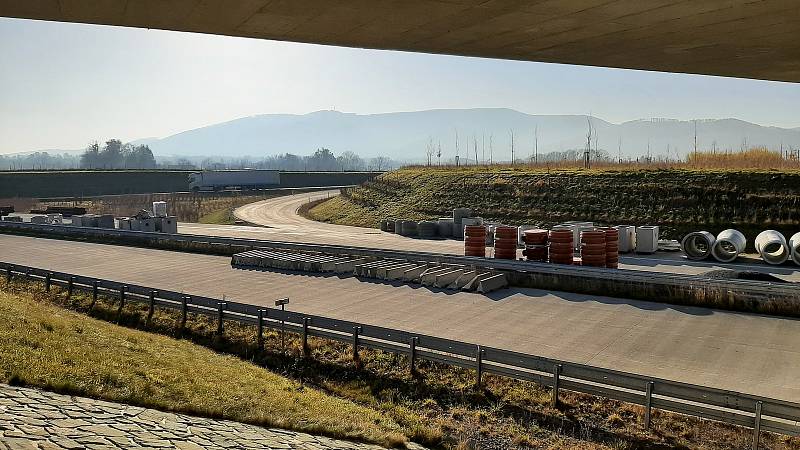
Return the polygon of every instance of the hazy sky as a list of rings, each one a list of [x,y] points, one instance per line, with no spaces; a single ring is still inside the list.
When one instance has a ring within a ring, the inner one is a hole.
[[[118,137],[124,141],[147,137],[162,137],[189,129],[244,116],[267,113],[304,113],[325,109],[362,113],[405,111],[438,108],[507,107],[534,114],[591,114],[612,122],[654,117],[685,119],[734,117],[765,125],[800,127],[800,85],[796,84],[625,70],[343,48],[162,31],[7,19],[0,19],[0,153],[46,149],[75,149],[85,147],[89,141]]]

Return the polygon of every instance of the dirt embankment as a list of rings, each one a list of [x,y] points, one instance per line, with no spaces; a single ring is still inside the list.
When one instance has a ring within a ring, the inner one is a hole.
[[[716,233],[726,228],[740,228],[751,242],[757,233],[767,228],[775,228],[788,236],[800,230],[800,171],[716,170],[569,170],[466,168],[457,169],[411,168],[387,173],[357,188],[348,190],[340,197],[318,205],[309,212],[310,217],[323,221],[376,228],[380,218],[391,217],[429,219],[448,215],[454,207],[469,207],[485,219],[513,224],[532,224],[547,226],[570,220],[586,220],[601,224],[658,225],[662,226],[662,236],[678,239],[687,232],[702,229]]]

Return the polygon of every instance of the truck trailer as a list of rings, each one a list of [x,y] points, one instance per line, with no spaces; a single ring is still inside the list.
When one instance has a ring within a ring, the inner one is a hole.
[[[279,187],[281,183],[279,170],[252,170],[246,169],[240,170],[204,171],[194,172],[189,175],[189,185],[192,190],[199,191],[212,191],[232,189],[258,189]]]

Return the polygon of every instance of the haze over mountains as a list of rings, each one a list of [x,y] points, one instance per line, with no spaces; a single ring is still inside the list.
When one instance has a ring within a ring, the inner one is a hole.
[[[494,160],[509,160],[511,135],[513,129],[516,158],[525,158],[533,152],[535,131],[538,127],[539,153],[585,148],[589,119],[595,129],[598,147],[617,157],[621,138],[622,158],[646,155],[649,141],[651,155],[685,156],[693,148],[694,122],[661,119],[633,121],[615,124],[582,115],[531,115],[508,109],[445,109],[421,111],[377,114],[358,114],[333,111],[320,111],[302,115],[270,114],[247,117],[184,132],[161,139],[149,139],[136,142],[147,143],[157,155],[195,156],[199,155],[234,156],[244,155],[261,156],[287,152],[307,154],[320,147],[327,147],[337,154],[349,150],[363,157],[389,156],[397,160],[425,160],[428,143],[431,139],[437,148],[441,143],[443,159],[451,160],[455,155],[455,142],[457,133],[460,156],[474,160],[476,140],[479,159],[489,158],[490,140]],[[800,128],[788,129],[761,126],[735,119],[697,120],[698,149],[709,149],[713,146],[720,150],[762,145],[772,148],[800,146]]]
[[[318,148],[325,147],[337,154],[350,150],[362,157],[388,156],[397,161],[425,161],[428,143],[442,147],[442,161],[452,161],[456,154],[455,143],[457,133],[460,156],[474,161],[476,142],[479,159],[489,159],[490,150],[495,161],[510,160],[510,142],[513,129],[516,159],[528,158],[534,150],[534,132],[538,128],[538,153],[585,148],[589,119],[594,127],[597,147],[615,157],[619,154],[625,159],[646,155],[649,147],[651,156],[668,155],[673,158],[685,156],[693,147],[695,122],[663,119],[641,120],[612,124],[599,118],[582,115],[531,115],[509,109],[448,109],[376,114],[358,114],[333,111],[320,111],[302,115],[270,114],[247,117],[187,131],[160,139],[150,138],[133,142],[148,144],[156,156],[190,156],[231,157],[247,155],[257,157],[284,153],[309,154]],[[764,146],[774,149],[800,147],[800,128],[788,129],[762,126],[735,119],[715,119],[696,121],[698,149],[738,150],[743,147]]]

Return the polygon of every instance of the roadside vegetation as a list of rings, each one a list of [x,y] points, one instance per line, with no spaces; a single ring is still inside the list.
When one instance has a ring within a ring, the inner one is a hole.
[[[179,222],[188,222],[218,224],[233,224],[237,221],[233,215],[233,210],[246,204],[287,194],[286,192],[264,193],[210,193],[142,194],[135,194],[104,196],[82,201],[58,202],[42,202],[36,203],[23,210],[34,208],[46,208],[46,206],[73,206],[86,208],[88,213],[99,214],[113,214],[117,216],[132,216],[142,209],[151,210],[153,201],[166,201],[168,205],[168,214],[177,216]]]
[[[278,333],[265,330],[265,351],[256,348],[255,328],[226,322],[224,336],[217,336],[215,321],[190,315],[186,328],[179,332],[180,314],[159,310],[148,322],[146,306],[128,303],[119,318],[113,299],[103,298],[90,310],[88,297],[76,292],[69,300],[63,291],[55,287],[47,294],[41,284],[18,279],[9,284],[0,279],[0,315],[8,320],[0,321],[0,381],[41,387],[46,389],[145,406],[299,430],[396,446],[410,440],[434,448],[458,449],[531,448],[570,449],[662,449],[675,448],[728,449],[749,447],[752,431],[733,426],[655,411],[652,429],[642,430],[643,412],[639,406],[564,391],[558,410],[550,406],[550,390],[535,384],[486,375],[483,389],[475,391],[473,371],[421,361],[417,378],[409,375],[406,358],[381,351],[361,350],[360,365],[352,362],[348,345],[310,338],[311,358],[301,358],[297,336],[288,334],[284,351]],[[762,449],[800,449],[800,439],[764,434]]]
[[[343,195],[313,207],[306,215],[314,220],[375,228],[382,218],[399,218],[415,220],[432,219],[450,215],[454,207],[470,207],[476,215],[492,221],[514,224],[530,224],[548,227],[569,220],[593,221],[602,225],[660,225],[664,237],[678,239],[687,232],[704,229],[713,233],[733,227],[752,237],[765,228],[773,228],[790,235],[800,229],[800,170],[611,167],[590,169],[520,166],[410,167],[387,173],[357,188],[344,190]]]

